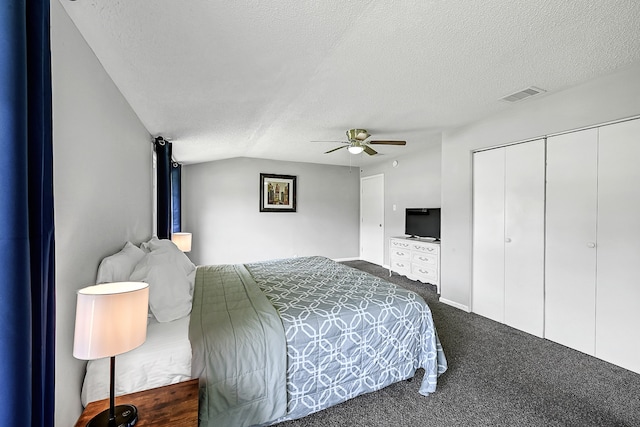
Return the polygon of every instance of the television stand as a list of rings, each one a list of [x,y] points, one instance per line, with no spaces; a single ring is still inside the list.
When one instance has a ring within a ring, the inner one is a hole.
[[[435,285],[439,294],[440,290],[440,241],[422,239],[414,236],[409,237],[393,237],[390,239],[389,264],[389,275],[395,272],[408,278],[414,280]]]

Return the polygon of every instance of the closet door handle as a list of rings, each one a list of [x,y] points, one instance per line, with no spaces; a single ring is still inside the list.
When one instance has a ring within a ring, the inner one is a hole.
[[[505,238],[505,242],[508,243],[512,242],[511,241],[511,238]]]
[[[593,242],[588,242],[587,245],[588,248],[595,248],[596,246],[597,245]]]

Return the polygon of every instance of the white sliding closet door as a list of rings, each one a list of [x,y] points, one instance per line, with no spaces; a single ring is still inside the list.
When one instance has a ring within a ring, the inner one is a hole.
[[[473,176],[473,266],[472,311],[478,314],[499,322],[504,322],[504,196],[505,152],[503,148],[474,153]]]
[[[595,349],[596,243],[597,187],[597,164],[598,128],[547,138],[546,244],[545,293],[545,338],[592,355]]]
[[[640,373],[640,171],[638,163],[640,157],[640,119],[606,126],[600,128],[599,156],[598,205],[598,232],[596,338],[596,356],[603,359],[636,372]]]
[[[544,258],[544,188],[545,154],[544,140],[530,142],[474,153],[473,228],[473,272],[472,311],[476,313],[532,334],[543,336],[544,289],[543,284]]]
[[[504,323],[521,330],[542,337],[544,330],[544,266],[545,164],[545,151],[544,140],[506,147],[505,168],[505,302]]]

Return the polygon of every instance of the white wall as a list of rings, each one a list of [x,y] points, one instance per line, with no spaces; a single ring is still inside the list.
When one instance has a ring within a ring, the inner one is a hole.
[[[386,156],[385,160],[370,166],[361,167],[361,178],[384,173],[384,213],[385,217],[384,242],[384,264],[389,266],[389,237],[404,235],[405,215],[405,208],[433,208],[441,206],[441,147],[439,143],[433,143],[420,152],[397,156]],[[397,167],[393,167],[392,162],[395,160],[399,161]],[[396,204],[396,211],[392,209]]]
[[[183,230],[193,233],[192,251],[189,255],[193,262],[200,265],[248,262],[296,256],[321,255],[334,259],[358,257],[359,233],[359,174],[357,168],[245,158],[224,160],[183,166],[182,208],[183,212]],[[297,176],[297,213],[259,213],[260,173],[284,174]]]
[[[442,153],[442,233],[441,290],[442,300],[468,310],[471,304],[472,170],[472,150],[544,136],[551,134],[620,119],[640,114],[640,66],[636,65],[557,93],[552,93],[514,105],[503,113],[443,134]]]
[[[73,358],[72,353],[75,316],[76,290],[95,283],[98,262],[105,256],[118,251],[127,240],[138,242],[148,239],[151,233],[152,204],[151,197],[151,162],[152,152],[151,137],[106,73],[58,1],[54,0],[51,4],[51,35],[53,103],[54,174],[56,269],[56,373],[55,396],[56,426],[72,426],[81,412],[80,393],[85,363]]]

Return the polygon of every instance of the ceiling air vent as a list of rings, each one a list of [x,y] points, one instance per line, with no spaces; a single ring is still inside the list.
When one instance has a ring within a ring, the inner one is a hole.
[[[545,90],[532,86],[514,93],[502,98],[501,101],[511,102],[515,102],[520,101],[526,98],[545,92]]]

